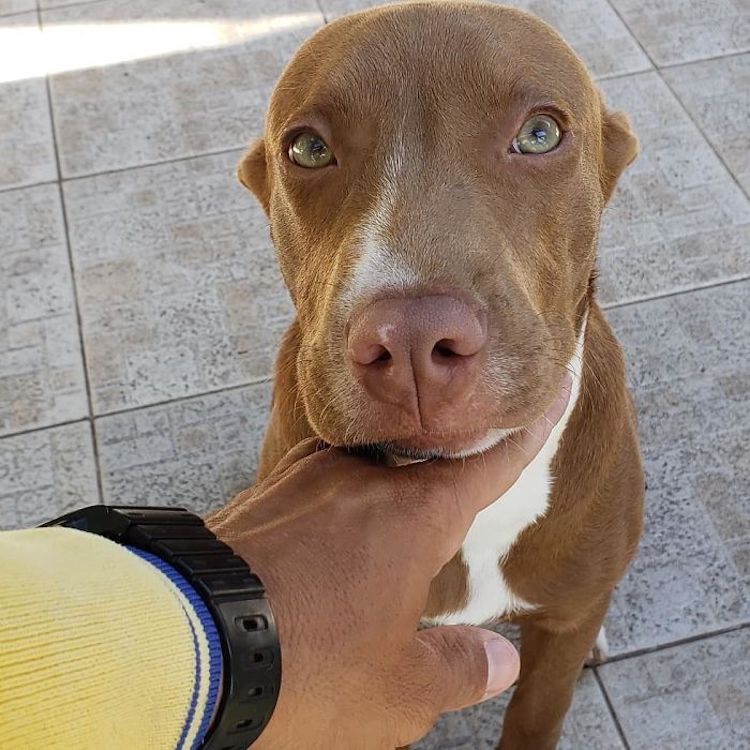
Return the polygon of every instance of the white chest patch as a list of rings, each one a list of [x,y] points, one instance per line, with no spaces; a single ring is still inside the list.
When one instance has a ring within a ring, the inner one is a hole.
[[[430,618],[429,624],[463,624],[482,625],[512,613],[533,610],[535,605],[515,595],[504,578],[501,568],[501,563],[522,531],[546,513],[554,479],[551,474],[551,464],[568,421],[577,401],[580,389],[584,337],[586,324],[584,320],[574,355],[568,367],[573,376],[571,399],[565,413],[554,429],[540,452],[524,471],[512,488],[499,500],[478,514],[469,531],[462,547],[463,558],[468,569],[468,597],[466,606],[460,610]]]

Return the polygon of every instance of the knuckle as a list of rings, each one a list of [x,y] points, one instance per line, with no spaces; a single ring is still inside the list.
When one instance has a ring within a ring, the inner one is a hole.
[[[309,454],[304,456],[297,462],[297,466],[309,471],[324,472],[340,471],[346,463],[347,454],[335,448],[330,447]]]
[[[432,661],[432,655],[427,647],[418,648],[417,653],[404,660],[404,669],[400,671],[397,683],[394,687],[396,702],[408,728],[409,734],[405,738],[405,742],[417,741],[432,729],[441,712],[438,690],[434,680],[435,672]]]
[[[440,627],[431,630],[430,646],[433,653],[433,672],[436,677],[435,684],[438,692],[436,697],[442,704],[451,703],[456,697],[457,691],[464,694],[483,692],[485,679],[478,679],[481,672],[485,671],[486,659],[483,648],[466,628]]]

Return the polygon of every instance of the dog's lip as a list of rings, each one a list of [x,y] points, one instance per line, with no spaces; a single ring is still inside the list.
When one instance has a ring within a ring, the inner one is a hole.
[[[485,452],[518,430],[512,429],[490,429],[488,430],[457,434],[423,434],[409,438],[379,442],[376,447],[385,454],[398,459],[421,460],[427,460],[433,458],[460,458]]]
[[[389,442],[389,447],[398,451],[427,451],[438,450],[448,452],[460,451],[466,449],[482,440],[486,433],[482,432],[473,432],[475,433],[446,435],[424,434]]]

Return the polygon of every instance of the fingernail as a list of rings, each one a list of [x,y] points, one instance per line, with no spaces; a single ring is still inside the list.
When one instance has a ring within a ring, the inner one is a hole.
[[[484,644],[488,665],[488,677],[486,691],[482,701],[493,697],[510,687],[517,679],[520,667],[520,658],[514,646],[506,638],[498,637],[488,641]]]

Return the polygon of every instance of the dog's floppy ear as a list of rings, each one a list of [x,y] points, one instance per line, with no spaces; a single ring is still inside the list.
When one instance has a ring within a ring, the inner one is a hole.
[[[609,201],[619,177],[628,165],[634,161],[639,152],[639,142],[631,127],[628,117],[625,113],[618,111],[609,111],[602,105],[602,163],[601,184],[605,203]]]
[[[266,161],[266,151],[263,139],[259,139],[251,145],[249,149],[243,156],[237,168],[237,176],[240,182],[256,196],[266,213],[269,213],[270,189],[268,171]]]

